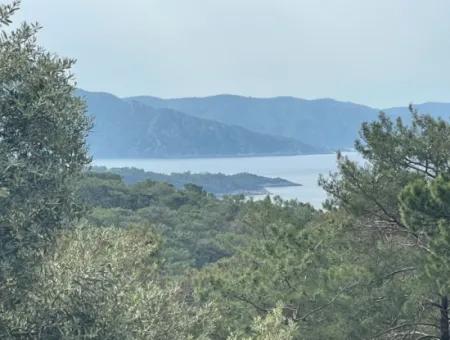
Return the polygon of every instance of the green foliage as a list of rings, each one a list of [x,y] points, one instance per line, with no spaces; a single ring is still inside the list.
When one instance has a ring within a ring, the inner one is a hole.
[[[364,123],[361,130],[361,140],[357,141],[355,146],[357,150],[366,159],[383,170],[390,169],[404,170],[406,169],[417,172],[427,177],[435,177],[440,174],[449,170],[449,166],[448,161],[450,145],[450,125],[442,119],[437,119],[427,115],[419,115],[411,106],[412,121],[410,126],[405,126],[400,118],[394,123],[381,112],[379,120],[371,123]]]
[[[156,231],[162,235],[164,245],[161,250],[162,257],[166,259],[167,266],[172,271],[180,273],[185,269],[194,267],[198,268],[216,261],[222,257],[231,255],[230,243],[240,242],[235,240],[240,232],[239,221],[240,212],[244,203],[241,197],[231,197],[220,200],[206,193],[200,188],[194,185],[187,185],[184,190],[177,190],[172,186],[165,183],[146,181],[130,186],[124,185],[120,178],[103,174],[89,174],[79,183],[79,192],[82,199],[92,208],[87,217],[91,223],[100,227],[112,225],[126,227],[130,224],[152,224]]]
[[[17,0],[10,3],[11,4],[0,5],[0,26],[3,25],[8,25],[12,23],[11,17],[19,8],[20,2],[21,1]]]
[[[225,339],[229,336],[245,338],[258,337],[252,322],[269,317],[279,301],[283,301],[282,314],[297,325],[289,334],[294,338],[335,338],[339,339],[401,336],[436,333],[432,325],[436,317],[436,310],[425,308],[425,301],[435,294],[423,274],[426,269],[431,272],[424,250],[428,244],[429,233],[422,230],[411,228],[406,218],[414,219],[414,213],[403,213],[401,193],[411,183],[427,181],[446,171],[443,152],[437,149],[425,154],[421,149],[447,143],[447,124],[414,114],[412,125],[406,128],[400,120],[395,124],[382,115],[380,121],[364,125],[361,140],[356,146],[368,163],[362,167],[344,158],[339,158],[339,173],[320,181],[330,194],[329,213],[319,213],[307,205],[279,200],[247,201],[220,201],[206,195],[197,187],[189,187],[180,192],[167,185],[145,182],[130,188],[130,197],[134,195],[153,198],[134,200],[143,203],[130,209],[122,205],[110,210],[96,208],[91,215],[99,224],[110,216],[112,222],[125,226],[133,221],[152,221],[164,239],[161,254],[173,274],[193,267],[201,269],[186,279],[186,286],[193,285],[204,303],[214,301],[220,314],[221,320],[214,332],[214,338]],[[226,250],[222,255],[209,257],[209,248]],[[229,219],[222,215],[210,215],[225,208],[229,203]],[[426,209],[426,199],[417,201],[416,206]],[[200,238],[208,248],[198,247]],[[429,204],[435,210],[437,204]]]
[[[285,318],[283,315],[283,309],[280,304],[263,318],[259,316],[256,317],[251,327],[253,334],[251,337],[242,337],[232,333],[226,340],[236,340],[240,339],[245,340],[289,340],[293,339],[294,334],[296,331],[296,327],[293,321]]]
[[[215,174],[208,173],[194,174],[189,172],[181,173],[174,173],[167,175],[143,170],[135,168],[114,168],[108,169],[105,167],[94,167],[90,170],[97,173],[111,173],[120,175],[125,183],[130,184],[134,184],[148,180],[160,182],[166,182],[175,186],[176,188],[181,189],[186,186],[194,185],[201,188],[207,192],[214,194],[221,195],[252,194],[259,194],[267,192],[265,188],[270,187],[295,186],[300,185],[280,178],[270,178],[246,173],[242,173],[231,175],[226,175],[221,173]]]
[[[214,327],[215,313],[211,305],[198,306],[181,287],[160,278],[157,267],[158,259],[157,254],[159,241],[148,228],[132,227],[126,229],[116,228],[95,228],[82,226],[73,230],[59,233],[54,249],[43,257],[43,262],[34,272],[32,285],[23,300],[8,311],[4,311],[3,321],[6,325],[6,333],[2,333],[2,338],[29,336],[38,339],[195,339],[207,339],[209,334]]]
[[[427,182],[423,180],[414,182],[408,185],[402,192],[400,196],[402,216],[405,223],[409,228],[422,237],[422,242],[427,250],[424,272],[427,278],[432,284],[436,284],[436,289],[442,295],[446,295],[450,293],[450,224],[450,181],[447,176],[442,175],[431,181]]]
[[[30,247],[63,224],[77,216],[80,210],[73,194],[73,182],[89,161],[86,152],[85,138],[90,125],[85,115],[85,105],[81,100],[73,95],[75,89],[73,79],[69,72],[74,60],[59,58],[47,52],[36,44],[36,36],[39,26],[24,24],[12,31],[3,30],[0,39],[0,183],[3,193],[0,198],[1,252],[6,253],[13,253],[25,247]],[[0,6],[1,23],[6,24],[11,22],[10,16],[17,10],[18,2],[14,2],[10,5]]]
[[[254,202],[246,217],[248,241],[231,258],[222,260],[199,273],[196,279],[198,290],[205,301],[215,301],[227,323],[215,333],[218,339],[230,329],[238,331],[246,336],[252,336],[251,321],[258,316],[265,315],[277,306],[277,301],[283,301],[283,313],[294,321],[302,332],[294,331],[294,339],[318,339],[327,338],[341,339],[356,338],[368,338],[384,330],[386,324],[406,319],[415,312],[415,287],[404,280],[413,272],[416,258],[410,249],[400,249],[392,243],[384,243],[374,237],[356,234],[355,221],[341,212],[324,216],[305,206],[266,202]]]
[[[74,60],[61,58],[49,53],[37,45],[36,36],[40,26],[23,23],[17,28],[12,30],[7,27],[11,22],[11,17],[18,8],[19,2],[15,1],[8,5],[0,5],[0,23],[3,27],[0,36],[0,333],[5,334],[7,315],[18,305],[24,302],[28,294],[34,271],[47,251],[55,232],[70,225],[73,220],[81,215],[82,209],[75,194],[74,185],[90,160],[87,154],[85,140],[90,124],[85,115],[85,105],[80,99],[74,96],[74,82],[70,72]]]
[[[442,120],[420,115],[412,109],[412,123],[406,127],[401,120],[393,122],[381,113],[378,121],[364,124],[356,148],[367,162],[362,167],[339,155],[339,172],[319,181],[330,195],[326,212],[316,211],[308,204],[278,199],[248,200],[241,196],[217,198],[205,191],[191,174],[177,175],[175,185],[145,180],[127,186],[117,174],[83,172],[88,162],[85,139],[90,124],[85,115],[85,105],[74,93],[74,83],[69,71],[74,61],[56,57],[38,46],[36,40],[37,25],[24,24],[15,30],[2,30],[0,42],[0,337],[26,339],[234,339],[255,340],[327,339],[417,339],[434,338],[449,339],[448,297],[450,287],[450,125]],[[20,2],[13,2],[9,5],[0,5],[0,24],[7,27]],[[202,176],[207,183],[218,181],[220,186],[226,186],[221,176]],[[134,179],[149,174],[130,169],[124,171]],[[233,177],[237,182],[263,179],[240,175]],[[83,222],[73,223],[85,213]]]
[[[446,200],[449,186],[446,179],[450,162],[450,125],[442,120],[425,115],[420,115],[412,109],[412,124],[406,127],[399,118],[395,123],[382,114],[378,121],[364,124],[361,131],[361,140],[356,143],[356,148],[367,162],[363,167],[359,166],[345,158],[339,158],[339,172],[327,180],[321,178],[321,183],[331,196],[328,204],[328,208],[337,209],[342,208],[356,218],[358,237],[374,238],[384,247],[390,244],[393,250],[382,257],[383,261],[389,260],[388,256],[396,256],[398,261],[393,261],[392,273],[402,273],[392,276],[391,284],[402,290],[383,292],[383,301],[393,301],[378,312],[389,313],[397,309],[402,313],[390,322],[385,321],[384,330],[380,329],[379,336],[403,337],[414,339],[418,337],[435,337],[439,325],[437,321],[440,310],[433,307],[437,292],[446,292],[442,288],[447,279],[449,273],[446,267],[448,243],[447,228],[442,220],[446,218],[448,204]],[[404,299],[398,299],[403,293]],[[440,307],[442,312],[447,307]]]
[[[381,113],[378,121],[363,124],[361,131],[361,139],[357,141],[355,147],[367,162],[364,166],[360,166],[344,157],[338,156],[339,172],[333,175],[329,179],[321,178],[320,183],[331,196],[327,207],[341,207],[354,214],[371,218],[375,217],[389,224],[393,227],[402,229],[406,228],[401,222],[398,199],[398,195],[405,186],[412,181],[419,178],[434,178],[439,174],[448,171],[448,164],[450,145],[450,125],[442,120],[419,114],[412,109],[413,120],[410,126],[405,126],[399,118],[395,123]]]

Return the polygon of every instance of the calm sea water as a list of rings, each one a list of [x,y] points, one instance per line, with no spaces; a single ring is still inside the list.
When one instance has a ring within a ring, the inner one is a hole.
[[[326,193],[317,185],[319,174],[327,175],[336,169],[336,154],[321,154],[319,155],[282,156],[268,157],[211,158],[185,159],[95,159],[93,163],[100,166],[113,167],[134,167],[150,171],[167,174],[177,172],[208,173],[215,173],[234,174],[242,172],[246,172],[269,177],[280,177],[303,185],[299,187],[276,187],[267,189],[271,195],[278,195],[285,199],[297,199],[303,202],[308,202],[319,208],[326,197]],[[354,152],[343,153],[353,160],[361,162],[360,156]]]

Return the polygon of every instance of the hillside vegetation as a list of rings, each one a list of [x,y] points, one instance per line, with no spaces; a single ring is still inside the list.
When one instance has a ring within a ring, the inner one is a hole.
[[[173,185],[180,190],[185,186],[191,184],[201,187],[207,192],[221,196],[243,194],[249,195],[268,194],[266,188],[275,187],[302,186],[281,178],[272,178],[245,173],[241,173],[232,175],[204,173],[198,173],[194,174],[189,172],[181,173],[173,173],[169,175],[157,173],[135,168],[109,168],[94,166],[89,171],[100,173],[111,173],[119,175],[126,184],[135,184],[142,181],[148,180],[168,183]]]
[[[12,30],[8,26],[19,6],[18,2],[0,6],[0,114],[0,339],[217,339],[222,340],[363,339],[450,339],[449,318],[450,268],[450,123],[412,110],[408,126],[381,113],[375,121],[362,124],[355,148],[367,162],[361,166],[339,155],[337,172],[319,181],[330,197],[321,211],[307,204],[268,198],[256,202],[237,195],[218,199],[194,184],[179,190],[170,184],[146,180],[127,186],[118,174],[86,172],[90,162],[85,141],[90,128],[85,105],[76,92],[70,71],[74,61],[45,52],[36,42],[37,26],[26,24]]]
[[[353,148],[353,143],[363,122],[376,120],[380,110],[375,108],[348,102],[344,102],[331,99],[324,99],[308,100],[291,97],[261,98],[244,97],[232,95],[220,95],[211,97],[197,98],[162,99],[148,96],[130,97],[128,101],[137,101],[156,108],[170,108],[194,116],[206,119],[215,120],[227,124],[240,126],[249,130],[267,134],[292,138],[325,150],[340,150]],[[427,103],[415,106],[419,111],[433,115],[450,118],[450,103]],[[387,108],[382,111],[393,118],[401,117],[405,121],[411,121],[408,106],[395,108]]]
[[[97,158],[161,158],[194,157],[240,156],[273,155],[289,155],[319,153],[324,149],[311,146],[294,139],[253,132],[241,127],[195,117],[170,109],[157,109],[135,101],[126,101],[112,95],[104,93],[92,93],[78,90],[77,94],[87,102],[89,115],[93,118],[94,126],[88,138],[88,142],[92,155]]]

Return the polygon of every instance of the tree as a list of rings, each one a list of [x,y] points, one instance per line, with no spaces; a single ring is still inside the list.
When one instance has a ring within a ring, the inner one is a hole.
[[[427,308],[432,305],[439,305],[445,319],[447,300],[445,293],[441,304],[430,303],[437,292],[432,281],[438,279],[435,269],[430,277],[431,269],[440,263],[441,275],[445,272],[442,268],[442,261],[446,256],[438,256],[442,260],[437,263],[435,255],[437,248],[443,249],[448,245],[445,234],[442,230],[442,222],[436,222],[443,216],[442,204],[435,200],[427,188],[429,183],[442,183],[442,177],[449,173],[450,159],[450,125],[441,119],[435,119],[427,115],[420,115],[410,107],[413,119],[408,127],[399,118],[395,123],[382,113],[378,121],[363,124],[361,131],[361,138],[354,146],[367,162],[361,166],[343,157],[339,157],[339,171],[328,179],[321,178],[320,183],[331,196],[326,206],[332,210],[344,210],[356,219],[359,235],[372,238],[376,247],[380,244],[391,245],[393,250],[392,255],[398,257],[397,269],[392,272],[402,272],[393,279],[402,287],[410,287],[404,306],[399,306],[404,310],[411,311],[393,320],[386,329],[377,334],[384,336],[413,338],[417,337],[436,338],[435,331],[438,326],[436,312]]]
[[[283,306],[280,304],[263,318],[259,316],[255,318],[251,327],[253,335],[249,337],[244,336],[239,336],[235,334],[230,335],[226,340],[236,340],[240,339],[245,340],[291,340],[295,337],[296,327],[293,321],[283,316]]]
[[[450,273],[450,181],[448,175],[442,175],[430,181],[420,180],[414,182],[408,185],[402,192],[400,196],[401,210],[403,220],[408,227],[416,233],[424,236],[427,240],[427,252],[424,263],[423,274],[424,279],[428,282],[433,292],[438,296],[440,301],[430,303],[430,305],[438,308],[440,315],[440,320],[439,327],[441,340],[450,340],[449,315]]]
[[[14,253],[50,233],[78,215],[80,209],[76,202],[72,185],[90,160],[87,154],[85,138],[91,125],[85,114],[85,103],[74,95],[75,85],[70,69],[75,61],[69,59],[61,58],[49,53],[36,44],[36,35],[40,26],[25,23],[13,31],[3,28],[0,41],[0,185],[3,193],[0,204],[1,246],[3,255]],[[18,8],[20,2],[16,1],[11,4],[0,7],[0,21],[3,26],[8,25],[11,21],[10,17]]]
[[[7,326],[0,330],[0,338],[67,339],[207,339],[215,326],[216,319],[215,308],[211,304],[197,305],[193,297],[181,287],[160,275],[159,262],[159,239],[148,226],[130,226],[126,228],[109,227],[99,228],[81,224],[74,229],[59,231],[56,236],[55,246],[44,257],[24,298],[2,314],[2,319]]]
[[[340,211],[322,214],[305,205],[293,202],[272,202],[268,200],[248,203],[243,218],[246,228],[242,236],[243,240],[233,256],[206,268],[199,274],[197,288],[206,301],[216,301],[223,321],[219,325],[218,340],[222,338],[228,328],[245,337],[255,336],[251,321],[258,316],[263,317],[269,315],[276,306],[278,301],[282,301],[283,315],[297,325],[292,331],[293,339],[367,339],[383,331],[387,324],[408,318],[411,312],[409,296],[414,287],[405,285],[398,279],[411,274],[415,258],[406,250],[400,252],[389,244],[379,244],[372,238],[357,234],[353,218]]]
[[[12,294],[13,289],[25,288],[28,282],[25,276],[30,275],[32,266],[46,250],[45,244],[51,237],[53,231],[70,225],[70,221],[79,216],[82,210],[76,198],[74,184],[84,167],[90,162],[85,142],[85,138],[89,130],[90,123],[85,114],[85,103],[74,95],[75,83],[70,71],[74,61],[70,59],[60,58],[48,52],[37,44],[36,35],[39,30],[39,25],[23,23],[17,29],[9,29],[13,15],[18,9],[21,1],[15,1],[8,5],[0,5],[0,25],[2,29],[0,37],[0,299],[2,308],[8,308],[8,302],[14,304],[21,294]]]

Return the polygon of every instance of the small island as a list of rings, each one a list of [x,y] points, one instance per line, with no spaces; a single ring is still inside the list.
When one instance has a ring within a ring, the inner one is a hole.
[[[101,166],[93,166],[90,171],[98,173],[111,173],[120,175],[125,183],[131,185],[147,180],[159,182],[166,182],[173,185],[178,188],[182,188],[187,184],[193,184],[202,187],[205,191],[219,196],[230,195],[261,195],[268,194],[266,188],[275,187],[301,186],[301,184],[296,183],[280,178],[273,178],[255,175],[248,173],[240,173],[232,175],[227,175],[220,173],[213,174],[211,173],[192,173],[190,172],[166,174],[157,173],[132,167],[116,168],[109,168]]]

